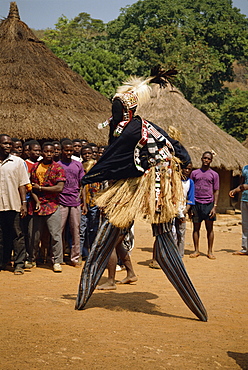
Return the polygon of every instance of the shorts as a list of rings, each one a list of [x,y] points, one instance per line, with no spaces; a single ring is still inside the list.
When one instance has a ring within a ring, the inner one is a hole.
[[[210,218],[209,213],[210,215],[210,212],[214,206],[214,202],[204,204],[196,202],[195,201],[195,205],[192,206],[192,212],[193,214],[192,219],[193,223],[200,223],[204,220],[212,221],[216,221],[216,217],[214,217]]]

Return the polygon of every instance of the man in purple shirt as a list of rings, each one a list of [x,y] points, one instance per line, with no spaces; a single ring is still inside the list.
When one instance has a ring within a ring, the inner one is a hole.
[[[214,238],[213,223],[216,219],[216,209],[218,200],[219,192],[219,176],[217,172],[213,171],[210,167],[210,165],[213,159],[213,154],[208,151],[203,153],[201,160],[202,164],[201,168],[193,171],[192,172],[190,178],[194,181],[195,189],[195,204],[192,208],[193,234],[193,240],[195,249],[194,253],[190,254],[190,258],[195,258],[200,255],[199,250],[199,239],[200,233],[201,223],[204,219],[207,233],[208,247],[207,257],[210,259],[217,259],[213,254],[213,244]]]
[[[70,231],[72,236],[72,243],[70,260],[72,265],[76,267],[80,266],[78,261],[80,253],[80,215],[81,211],[80,202],[80,187],[82,178],[84,175],[84,170],[81,162],[71,159],[73,152],[73,145],[72,141],[65,139],[61,144],[61,159],[58,163],[62,166],[65,172],[66,176],[66,181],[63,190],[60,194],[59,201],[62,220],[61,226],[63,231],[65,227],[67,219],[69,220]]]

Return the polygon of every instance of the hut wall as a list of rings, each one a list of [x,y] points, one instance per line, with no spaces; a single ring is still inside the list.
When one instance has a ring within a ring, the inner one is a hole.
[[[222,169],[212,168],[219,174],[220,180],[220,187],[218,204],[217,211],[219,213],[226,213],[227,210],[233,210],[234,208],[232,204],[231,199],[229,196],[229,192],[232,188],[232,171],[228,171],[224,169]]]

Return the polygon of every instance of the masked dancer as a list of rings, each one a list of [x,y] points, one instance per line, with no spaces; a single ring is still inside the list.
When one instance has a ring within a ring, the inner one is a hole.
[[[104,272],[113,249],[117,247],[123,240],[134,220],[143,219],[150,223],[155,237],[154,248],[154,255],[156,260],[185,303],[200,320],[207,321],[207,313],[187,273],[174,241],[171,230],[172,226],[171,222],[177,213],[178,207],[183,198],[180,169],[180,163],[187,165],[191,160],[187,151],[179,142],[170,138],[166,132],[153,123],[149,122],[135,114],[137,107],[146,103],[150,97],[151,83],[158,83],[162,89],[168,84],[171,77],[176,74],[175,70],[166,71],[159,67],[154,67],[149,78],[140,78],[132,77],[119,88],[112,101],[112,117],[99,126],[103,128],[109,125],[109,147],[97,163],[84,177],[82,181],[82,185],[111,179],[111,185],[105,190],[97,195],[96,203],[106,215],[105,219],[91,247],[90,253],[85,263],[80,282],[76,305],[76,309],[83,309]]]

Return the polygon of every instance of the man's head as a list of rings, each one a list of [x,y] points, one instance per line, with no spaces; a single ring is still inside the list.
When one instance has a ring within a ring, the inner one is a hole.
[[[90,145],[92,149],[93,154],[92,155],[92,159],[97,160],[98,156],[98,146],[94,143],[90,143],[87,145]]]
[[[187,165],[183,165],[181,166],[182,170],[182,177],[186,179],[187,178],[189,178],[190,174],[192,171],[192,164],[190,161]]]
[[[34,140],[30,140],[29,145],[29,157],[32,162],[37,162],[37,161],[41,154],[41,147],[38,141]]]
[[[54,161],[58,161],[60,160],[61,152],[61,143],[58,141],[53,141],[52,143],[54,146]],[[65,140],[70,140],[68,139],[67,139]]]
[[[80,155],[82,147],[82,143],[80,139],[74,139],[72,140],[73,146],[73,150],[74,150],[73,154],[76,156],[80,157]]]
[[[68,140],[64,140],[61,145],[61,160],[65,162],[70,162],[71,160],[71,156],[72,156],[74,151],[73,147],[73,143],[72,141],[67,139]]]
[[[5,159],[10,153],[12,149],[12,141],[10,136],[6,134],[0,134],[0,155],[1,159]]]
[[[107,148],[107,146],[100,146],[98,149],[98,161],[100,159],[106,150]]]
[[[24,141],[23,148],[22,159],[23,159],[25,160],[29,158],[29,141],[25,142]]]
[[[213,153],[209,152],[211,151],[207,151],[203,153],[201,159],[203,168],[204,167],[210,167],[210,165],[213,159]]]
[[[54,154],[54,144],[53,146],[52,142],[45,142],[42,146],[42,150],[41,154],[43,158],[43,160],[42,160],[44,164],[48,164],[52,163]]]
[[[81,154],[83,161],[83,162],[87,162],[88,160],[92,159],[93,151],[91,146],[90,145],[86,145],[82,147]]]
[[[21,157],[23,150],[23,145],[21,140],[17,138],[12,138],[12,142],[13,150],[17,152],[19,157]]]

